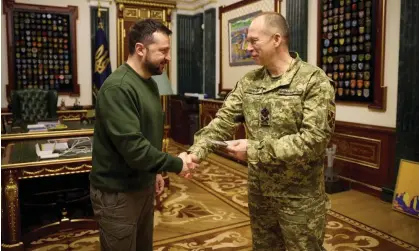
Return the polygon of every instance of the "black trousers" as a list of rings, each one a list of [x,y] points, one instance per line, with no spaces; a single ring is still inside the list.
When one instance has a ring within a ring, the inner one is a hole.
[[[99,225],[101,249],[103,251],[139,251],[152,251],[153,247],[153,231],[154,209],[155,188],[153,186],[143,191],[123,193],[119,192],[105,192],[91,186],[90,191],[92,205],[95,217]]]

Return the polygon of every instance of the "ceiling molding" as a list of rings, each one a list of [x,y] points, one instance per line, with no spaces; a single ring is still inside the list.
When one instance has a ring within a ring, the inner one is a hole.
[[[100,5],[102,7],[107,7],[109,8],[111,6],[112,2],[112,0],[87,0],[87,1],[90,7],[91,6],[98,6]]]
[[[163,0],[152,0],[154,1],[148,0],[116,0],[114,1],[118,4],[130,4],[137,5],[162,7],[171,8],[176,8],[176,3],[175,1]]]
[[[178,0],[176,8],[179,10],[195,11],[199,11],[200,10],[205,9],[205,6],[210,5],[216,4],[219,2],[216,0]]]

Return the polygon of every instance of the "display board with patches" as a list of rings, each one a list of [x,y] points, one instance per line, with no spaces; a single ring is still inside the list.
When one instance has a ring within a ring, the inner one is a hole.
[[[7,93],[13,90],[36,88],[48,90],[49,89],[57,90],[59,94],[79,95],[80,91],[77,79],[77,69],[76,64],[77,60],[76,39],[76,21],[78,14],[78,10],[76,6],[60,7],[56,7],[37,5],[20,4],[12,2],[7,4],[5,10],[6,14],[8,38],[8,53],[9,83],[7,86]]]
[[[367,0],[319,0],[319,15],[318,64],[334,82],[336,93],[336,101],[340,102],[361,103],[377,109],[385,109],[385,87],[383,87],[384,47],[384,25],[385,1]]]

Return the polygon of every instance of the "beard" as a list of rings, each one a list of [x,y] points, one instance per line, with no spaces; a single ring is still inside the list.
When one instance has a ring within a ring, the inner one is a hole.
[[[161,75],[163,72],[164,68],[165,67],[161,68],[161,63],[162,65],[163,61],[159,63],[154,63],[149,60],[148,56],[147,55],[145,62],[144,61],[146,69],[148,70],[151,75]],[[164,64],[166,64],[165,62]]]

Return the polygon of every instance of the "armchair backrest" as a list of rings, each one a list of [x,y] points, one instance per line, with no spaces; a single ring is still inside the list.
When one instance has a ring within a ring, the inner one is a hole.
[[[57,112],[58,96],[56,90],[29,89],[25,89],[11,92],[12,102],[13,121],[31,122],[35,122],[46,119],[57,118]]]

